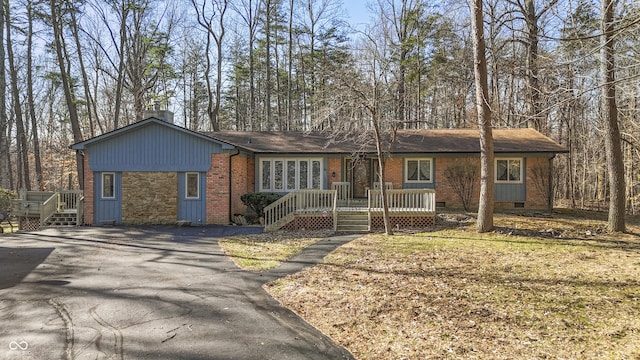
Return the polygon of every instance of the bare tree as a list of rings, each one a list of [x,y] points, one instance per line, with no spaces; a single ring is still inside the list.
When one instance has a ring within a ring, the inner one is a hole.
[[[27,1],[27,20],[28,22],[27,31],[27,93],[28,113],[31,123],[33,149],[36,177],[36,185],[39,190],[44,190],[43,173],[40,151],[40,143],[38,127],[38,123],[36,115],[33,84],[33,40],[34,32],[33,27],[34,17],[33,2],[30,0]]]
[[[483,10],[482,0],[471,0],[470,4],[471,12],[471,26],[474,42],[474,64],[476,103],[480,135],[481,165],[481,177],[480,196],[478,212],[477,231],[481,233],[491,231],[494,227],[493,222],[494,200],[494,183],[493,179],[494,171],[494,154],[491,117],[491,110],[489,106],[487,74],[487,67],[485,51],[485,43],[483,27]]]
[[[206,64],[204,76],[207,85],[208,99],[207,111],[211,125],[214,131],[220,131],[220,126],[218,117],[220,109],[222,90],[222,66],[224,61],[223,56],[223,43],[225,32],[225,25],[224,20],[228,5],[228,0],[212,0],[211,5],[210,14],[207,14],[207,0],[203,0],[202,5],[200,5],[194,0],[190,0],[197,15],[199,25],[206,31]],[[216,46],[216,76],[215,99],[213,93],[214,91],[211,85],[210,74],[211,62],[210,51],[211,37],[214,41]]]
[[[614,232],[625,231],[625,207],[626,203],[625,192],[624,165],[621,144],[621,139],[618,121],[618,112],[616,98],[616,91],[614,41],[616,31],[614,23],[615,0],[601,0],[601,27],[602,35],[601,62],[602,94],[602,118],[604,125],[604,132],[610,196],[608,220],[608,230]]]
[[[5,10],[6,38],[7,56],[9,64],[9,73],[11,81],[11,90],[13,102],[13,109],[16,125],[16,135],[18,151],[17,163],[18,180],[17,184],[19,188],[23,188],[27,190],[31,190],[31,186],[29,166],[28,146],[27,137],[24,125],[22,110],[21,98],[18,86],[18,71],[16,66],[11,35],[12,31],[10,8],[9,2],[4,2]]]
[[[66,46],[64,42],[63,30],[62,26],[60,8],[55,0],[50,0],[51,20],[54,36],[54,45],[60,72],[60,78],[71,125],[74,142],[78,143],[84,140],[82,135],[77,108],[77,103],[73,87],[71,83],[71,75],[68,70],[69,59],[67,55]],[[83,188],[83,159],[79,151],[76,155],[77,174],[80,188]]]
[[[465,211],[469,211],[471,207],[471,203],[475,188],[475,184],[477,181],[479,169],[476,163],[468,160],[457,162],[447,167],[444,171],[444,175],[460,200]]]
[[[5,0],[0,1],[0,69],[4,69],[0,73],[0,155],[0,188],[9,188],[10,184],[9,167],[10,152],[9,151],[9,140],[7,134],[7,125],[8,121],[7,117],[6,100],[6,80],[4,68],[6,70],[5,59],[5,45],[4,41],[5,15],[5,3],[9,3]]]

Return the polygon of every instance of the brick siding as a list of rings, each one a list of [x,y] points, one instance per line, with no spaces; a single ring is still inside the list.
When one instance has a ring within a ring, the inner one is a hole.
[[[385,182],[393,182],[393,189],[401,189],[403,182],[403,158],[390,157],[386,160],[385,167]],[[380,181],[377,179],[373,179],[373,181]]]
[[[247,214],[247,209],[241,199],[243,194],[255,191],[255,158],[243,154],[232,156],[232,195],[231,208],[232,214]]]
[[[229,185],[229,168],[230,154],[225,153],[211,155],[211,166],[206,175],[206,192],[207,196],[206,207],[206,212],[207,224],[228,224],[230,221],[229,217],[230,201],[229,196],[230,192]]]
[[[94,174],[90,167],[89,162],[89,155],[85,153],[83,157],[83,173],[84,187],[83,191],[84,199],[84,209],[83,220],[85,224],[89,225],[94,224]]]

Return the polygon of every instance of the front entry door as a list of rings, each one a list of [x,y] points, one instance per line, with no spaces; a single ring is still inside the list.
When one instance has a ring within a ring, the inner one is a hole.
[[[356,161],[358,160],[347,159],[346,164],[346,170],[347,178],[351,184],[353,191],[353,198],[363,198],[367,197],[367,190],[371,185],[371,160],[369,159]]]

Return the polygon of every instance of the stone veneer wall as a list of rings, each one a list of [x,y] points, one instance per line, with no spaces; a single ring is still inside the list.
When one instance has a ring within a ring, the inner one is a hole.
[[[174,224],[177,220],[178,197],[177,194],[178,180],[177,173],[173,172],[124,172],[122,175],[122,215],[124,224]]]

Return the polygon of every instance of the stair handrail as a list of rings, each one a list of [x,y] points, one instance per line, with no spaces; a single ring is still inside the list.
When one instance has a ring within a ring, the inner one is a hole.
[[[78,197],[77,202],[76,225],[78,226],[83,224],[84,218],[83,219],[84,209],[84,195],[82,194]]]
[[[265,231],[274,231],[281,228],[290,222],[295,218],[296,213],[322,213],[328,215],[329,211],[334,211],[334,223],[337,218],[337,211],[336,202],[337,190],[307,189],[303,189],[290,192],[268,206],[264,208],[264,219]]]
[[[337,231],[338,214],[337,211],[338,195],[338,191],[335,191],[333,195],[334,197],[333,204],[333,208],[332,212],[333,216],[333,230],[334,232]]]
[[[45,223],[49,218],[55,214],[58,209],[58,204],[59,194],[60,193],[56,192],[48,198],[42,205],[40,209],[40,227],[43,227]]]
[[[274,231],[285,225],[280,223],[286,218],[294,213],[296,209],[297,197],[296,192],[290,192],[264,208],[263,210],[264,214],[264,219],[265,231]]]

